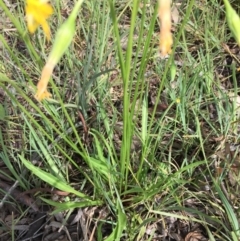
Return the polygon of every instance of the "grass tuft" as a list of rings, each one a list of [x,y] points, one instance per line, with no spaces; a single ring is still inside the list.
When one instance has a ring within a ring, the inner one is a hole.
[[[47,235],[54,233],[48,227],[55,223],[56,233],[77,241],[81,235],[87,240],[188,240],[192,239],[207,240],[239,240],[239,133],[239,72],[238,49],[225,23],[224,5],[213,0],[200,2],[193,0],[181,3],[173,2],[172,11],[173,25],[174,45],[171,53],[166,59],[160,56],[158,48],[159,36],[158,5],[147,0],[122,2],[112,1],[84,1],[77,15],[75,35],[70,45],[54,69],[49,86],[52,98],[41,102],[35,100],[35,88],[53,44],[45,42],[42,31],[38,29],[33,36],[29,36],[24,19],[24,0],[15,6],[0,0],[0,13],[4,12],[6,18],[0,34],[0,121],[0,180],[2,220],[1,235],[13,240],[21,240],[37,237],[44,226]],[[56,13],[49,21],[53,37],[69,16],[77,1],[59,1],[52,3]],[[23,222],[29,230],[36,227],[35,234],[30,234],[25,230],[20,230],[19,225]],[[31,219],[42,216],[45,224],[31,223]]]

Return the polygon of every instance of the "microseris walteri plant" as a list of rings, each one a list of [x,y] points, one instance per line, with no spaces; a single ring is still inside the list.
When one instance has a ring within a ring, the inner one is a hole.
[[[37,85],[37,91],[35,95],[35,98],[39,101],[51,97],[51,95],[47,90],[48,83],[50,79],[55,66],[56,66],[59,61],[71,43],[75,33],[75,21],[79,10],[83,1],[84,0],[79,0],[75,5],[70,15],[66,21],[61,25],[56,34],[55,39],[53,46],[46,63],[42,71],[40,80],[39,81]]]
[[[25,8],[27,24],[28,29],[31,34],[33,34],[40,25],[41,25],[46,36],[48,41],[50,40],[51,33],[50,32],[50,28],[47,22],[47,20],[53,13],[53,9],[51,5],[49,4],[49,0],[26,0],[26,4]]]
[[[228,0],[224,0],[224,2],[226,10],[226,16],[228,24],[229,27],[231,31],[234,36],[235,39],[239,46],[240,46],[240,18],[238,14],[236,12],[232,7]]]
[[[159,4],[158,11],[158,15],[160,23],[160,28],[161,28],[160,32],[159,41],[159,46],[160,52],[162,56],[166,56],[166,55],[171,53],[171,47],[173,43],[173,40],[171,30],[171,0],[159,0],[158,3]]]

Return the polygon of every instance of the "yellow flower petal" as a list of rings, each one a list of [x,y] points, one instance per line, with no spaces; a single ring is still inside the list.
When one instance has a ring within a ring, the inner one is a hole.
[[[48,40],[50,40],[51,33],[50,30],[48,23],[45,21],[42,23],[42,27],[45,34]]]
[[[53,12],[53,8],[52,7],[48,2],[47,0],[26,0],[26,9],[25,7],[27,24],[30,33],[34,33],[39,25],[41,25],[46,36],[49,41],[50,39],[50,29],[46,20],[51,16]]]
[[[32,15],[28,15],[27,18],[27,25],[30,32],[32,35],[34,33],[39,25],[39,24],[34,21],[34,17]]]

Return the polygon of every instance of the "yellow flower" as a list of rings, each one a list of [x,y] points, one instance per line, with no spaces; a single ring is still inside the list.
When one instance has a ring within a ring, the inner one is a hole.
[[[36,30],[39,25],[41,25],[46,36],[49,41],[50,39],[50,29],[48,24],[46,20],[48,18],[52,15],[53,11],[53,10],[52,6],[48,3],[50,1],[48,0],[26,0],[26,9],[25,7],[26,15],[27,25],[30,32],[31,33],[33,34]]]
[[[180,98],[177,98],[176,101],[177,105],[178,104],[181,102]]]
[[[158,14],[160,22],[161,31],[160,32],[160,38],[159,45],[160,51],[162,56],[164,56],[170,53],[171,53],[171,47],[173,43],[172,35],[171,30],[171,0],[159,0],[159,5]]]

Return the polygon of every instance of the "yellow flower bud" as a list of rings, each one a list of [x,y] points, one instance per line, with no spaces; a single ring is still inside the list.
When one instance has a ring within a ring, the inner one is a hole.
[[[73,10],[72,12],[68,18],[61,26],[57,32],[53,46],[47,61],[42,71],[41,78],[38,83],[37,86],[37,92],[35,96],[35,98],[39,101],[40,101],[46,98],[48,98],[52,95],[47,91],[47,86],[53,70],[56,65],[67,49],[72,41],[73,38],[75,33],[75,21],[80,7],[83,1],[84,0],[79,0],[75,5]]]
[[[74,18],[70,15],[68,19],[63,23],[57,32],[56,35],[54,43],[48,59],[49,59],[50,62],[57,64],[71,43],[75,33],[75,18]]]
[[[236,12],[232,7],[228,0],[224,0],[224,2],[226,10],[226,16],[228,24],[229,27],[231,31],[234,36],[235,39],[239,46],[240,44],[240,18],[238,14]]]
[[[75,19],[70,16],[62,25],[57,32],[55,40],[51,51],[46,64],[45,65],[42,71],[41,79],[39,81],[37,85],[37,92],[35,96],[35,98],[39,101],[51,97],[51,95],[47,90],[47,86],[53,70],[55,66],[63,55],[65,51],[66,51],[72,40],[75,32]]]

